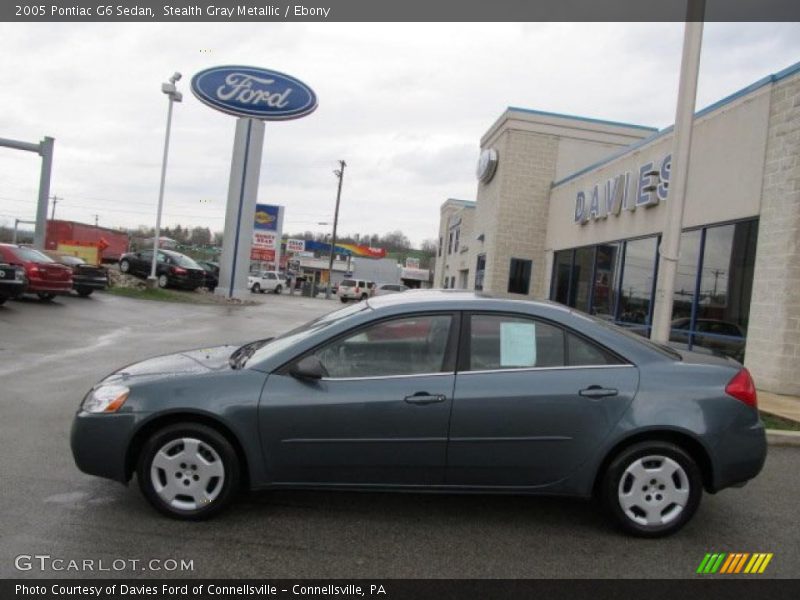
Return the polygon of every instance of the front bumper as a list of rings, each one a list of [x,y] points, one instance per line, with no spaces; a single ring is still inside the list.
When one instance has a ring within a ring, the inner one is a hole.
[[[15,298],[22,294],[25,290],[27,282],[23,280],[4,280],[0,282],[0,297],[11,298]]]
[[[127,451],[134,432],[137,420],[135,415],[131,413],[98,414],[80,411],[76,415],[72,424],[70,440],[74,460],[78,468],[85,473],[127,483],[126,462]]]

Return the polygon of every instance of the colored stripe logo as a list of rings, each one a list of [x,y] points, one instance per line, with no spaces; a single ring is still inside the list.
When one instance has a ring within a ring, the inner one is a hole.
[[[773,557],[773,553],[707,553],[696,570],[697,574],[760,574],[765,572],[767,566]]]

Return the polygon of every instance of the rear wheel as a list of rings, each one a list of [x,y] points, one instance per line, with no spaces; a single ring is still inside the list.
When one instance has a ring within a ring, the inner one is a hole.
[[[367,299],[368,297],[369,296],[365,293],[363,293],[360,298],[362,301]]]
[[[137,469],[137,478],[141,491],[150,503],[159,511],[174,518],[189,520],[198,520],[210,517],[222,510],[230,503],[239,487],[240,467],[236,452],[227,439],[212,427],[194,423],[179,423],[161,429],[149,438],[142,449]]]
[[[7,298],[4,296],[0,296],[0,305],[4,304]]]
[[[602,496],[607,509],[621,527],[629,533],[643,537],[658,537],[672,534],[681,528],[691,519],[698,507],[702,494],[702,481],[700,469],[690,455],[677,445],[659,441],[636,443],[620,452],[610,464],[604,476],[602,487]]]
[[[119,264],[120,271],[123,273],[128,273],[130,270],[130,264],[128,260],[121,260]]]
[[[168,279],[167,275],[163,274],[158,276],[157,281],[159,289],[160,288],[166,288],[168,284]]]
[[[80,297],[88,297],[93,293],[93,289],[89,288],[77,288],[76,291]]]
[[[347,299],[344,297],[340,297],[340,301],[343,303],[347,303]]]
[[[52,300],[55,296],[55,294],[51,293],[40,292],[37,295],[41,301],[48,302]]]

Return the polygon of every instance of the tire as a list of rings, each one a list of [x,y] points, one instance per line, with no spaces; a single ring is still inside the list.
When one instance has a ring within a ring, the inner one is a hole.
[[[260,284],[256,283],[254,283],[251,289],[251,292],[254,293],[261,293],[261,289]]]
[[[76,291],[80,297],[84,297],[85,298],[91,296],[94,290],[90,288],[77,288]]]
[[[123,273],[129,273],[130,269],[130,262],[127,260],[121,260],[119,264],[120,271]]]
[[[7,299],[5,296],[0,296],[0,305],[3,305]]]
[[[228,440],[216,430],[208,426],[194,423],[178,423],[166,427],[154,433],[145,443],[140,454],[137,467],[137,478],[141,492],[154,508],[170,517],[185,520],[200,520],[209,518],[223,510],[233,500],[240,487],[240,466],[236,452]]]
[[[41,301],[45,302],[49,302],[53,300],[55,296],[56,295],[52,293],[40,292],[37,295]]]
[[[681,529],[692,517],[698,508],[702,494],[702,479],[699,467],[688,453],[675,444],[659,441],[645,441],[633,445],[621,451],[612,461],[604,474],[601,491],[603,503],[610,514],[623,530],[636,536],[653,538],[669,535]]]
[[[157,276],[157,281],[158,287],[163,289],[167,287],[169,282],[168,279],[167,275],[163,274]]]
[[[340,301],[345,304],[347,303],[347,299],[344,297],[340,297]]]
[[[274,293],[277,295],[281,294],[282,290],[282,288],[279,284],[274,290]]]
[[[360,298],[360,301],[363,301],[367,299],[368,297],[368,295],[366,294],[362,294]]]

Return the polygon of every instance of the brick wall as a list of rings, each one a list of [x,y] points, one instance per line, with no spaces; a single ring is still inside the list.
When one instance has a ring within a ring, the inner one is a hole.
[[[758,241],[748,332],[745,363],[752,373],[758,388],[777,393],[800,395],[800,75],[775,84],[772,90]]]

